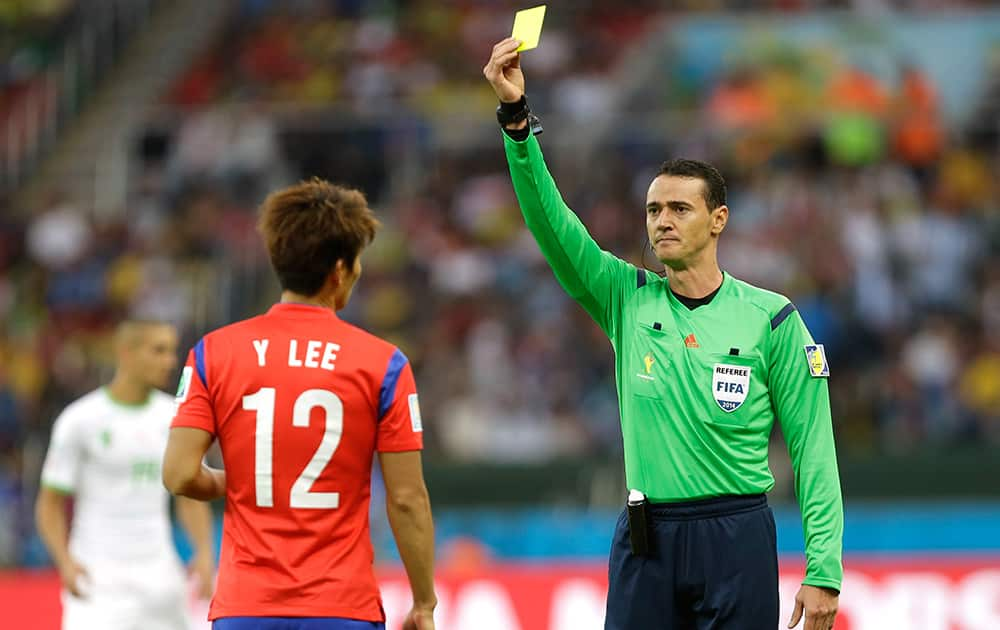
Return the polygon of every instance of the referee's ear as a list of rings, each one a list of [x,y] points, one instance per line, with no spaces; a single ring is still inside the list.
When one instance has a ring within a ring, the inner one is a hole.
[[[729,214],[729,209],[727,205],[721,205],[710,212],[711,226],[711,234],[714,236],[719,236],[727,225]]]

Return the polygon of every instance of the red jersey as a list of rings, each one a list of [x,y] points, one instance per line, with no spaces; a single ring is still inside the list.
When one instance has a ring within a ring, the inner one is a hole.
[[[274,306],[265,314],[215,330],[199,341],[189,354],[181,379],[178,411],[171,426],[200,428],[213,434],[220,444],[226,473],[226,498],[218,579],[209,617],[251,616],[342,617],[373,621],[385,621],[373,570],[373,551],[369,531],[370,478],[374,452],[421,450],[422,431],[414,377],[405,355],[392,345],[339,319],[331,310],[310,305],[283,303]]]

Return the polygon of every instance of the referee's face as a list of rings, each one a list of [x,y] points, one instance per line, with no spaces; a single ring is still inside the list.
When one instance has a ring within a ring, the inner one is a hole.
[[[653,180],[647,192],[646,209],[646,222],[649,241],[657,258],[666,265],[673,268],[683,268],[698,260],[707,249],[715,246],[715,239],[722,230],[729,214],[725,205],[710,211],[706,204],[704,193],[705,182],[700,179],[667,175],[660,175]]]

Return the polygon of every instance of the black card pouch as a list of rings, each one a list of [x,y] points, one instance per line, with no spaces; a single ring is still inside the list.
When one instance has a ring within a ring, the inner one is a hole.
[[[627,503],[627,511],[631,551],[634,556],[645,556],[649,554],[650,548],[648,509],[648,501],[645,496],[632,490]]]

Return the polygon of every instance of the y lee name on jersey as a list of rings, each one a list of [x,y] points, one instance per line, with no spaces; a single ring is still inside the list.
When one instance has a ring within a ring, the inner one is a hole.
[[[291,339],[288,343],[287,354],[288,366],[293,367],[320,368],[331,372],[335,369],[336,352],[342,347],[337,343],[312,340],[301,340]],[[257,356],[259,366],[266,368],[270,339],[254,339],[252,343]]]

